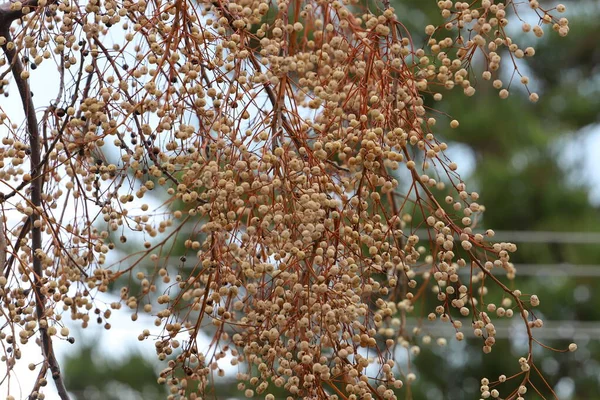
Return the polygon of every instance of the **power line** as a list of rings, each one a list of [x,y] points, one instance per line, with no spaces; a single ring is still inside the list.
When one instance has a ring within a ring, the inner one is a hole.
[[[565,263],[561,264],[515,264],[515,268],[517,269],[517,276],[542,276],[565,277],[592,277],[596,278],[600,277],[600,265],[582,265]]]
[[[549,321],[545,320],[543,327],[532,329],[532,334],[536,339],[545,340],[579,340],[583,341],[592,340],[600,340],[600,322],[594,321],[584,321],[562,320]],[[526,336],[527,334],[523,321],[517,315],[510,320],[500,320],[496,319],[493,321],[496,331],[496,337],[499,339],[509,339],[520,336]],[[433,321],[425,320],[420,324],[422,333],[431,335],[437,337],[450,337],[456,330],[450,323],[446,323],[439,321]],[[468,338],[475,338],[473,330],[470,326],[465,326],[459,330]],[[415,318],[407,318],[407,326],[419,326],[419,321]]]
[[[514,264],[517,276],[540,276],[561,277],[587,277],[596,278],[600,277],[600,265],[592,264],[578,264],[562,263],[560,264]],[[507,274],[505,270],[501,268],[494,268],[493,271],[494,275],[500,275]],[[464,268],[459,269],[459,273],[470,273],[470,269]]]
[[[533,231],[501,231],[495,233],[494,240],[499,241],[508,241],[522,243],[547,243],[592,244],[600,244],[600,233],[596,232],[555,232]]]
[[[541,231],[495,231],[495,236],[489,240],[496,242],[531,243],[548,243],[571,244],[600,244],[600,232],[563,232]],[[428,230],[420,229],[414,232],[420,239],[427,240],[429,236]],[[474,233],[479,233],[484,234],[485,230],[474,230]]]

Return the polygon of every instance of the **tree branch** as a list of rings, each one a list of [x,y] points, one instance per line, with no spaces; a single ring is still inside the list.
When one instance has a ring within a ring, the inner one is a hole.
[[[37,119],[28,81],[20,76],[24,70],[23,65],[13,44],[9,45],[12,40],[10,32],[10,22],[18,17],[15,13],[6,11],[6,7],[1,7],[0,12],[0,35],[5,37],[6,41],[2,48],[11,64],[11,68],[21,99],[26,118],[31,152],[30,161],[31,174],[34,178],[31,182],[31,203],[35,209],[30,218],[34,279],[33,289],[36,301],[36,311],[41,339],[43,355],[51,371],[59,395],[62,400],[70,400],[62,378],[59,365],[55,355],[50,336],[47,330],[47,324],[42,323],[46,316],[46,295],[42,292],[43,280],[43,270],[40,258],[37,253],[42,250],[42,234],[40,220],[42,186],[44,177],[39,175],[41,156],[41,145]]]
[[[29,13],[33,11],[37,8],[39,4],[39,0],[27,0],[22,2],[22,5],[20,9],[14,8],[12,1],[8,1],[0,5],[0,29],[3,31],[8,31],[11,23],[16,20],[20,18],[24,15]],[[55,2],[53,1],[45,1],[43,5],[48,4]]]

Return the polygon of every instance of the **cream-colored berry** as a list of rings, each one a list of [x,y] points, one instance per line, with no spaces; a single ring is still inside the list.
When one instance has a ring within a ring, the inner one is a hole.
[[[571,353],[572,352],[576,351],[578,347],[577,344],[573,343],[571,343],[570,345],[569,343],[568,349]]]
[[[540,301],[537,295],[534,295],[530,296],[530,304],[534,307],[538,306],[540,303]]]

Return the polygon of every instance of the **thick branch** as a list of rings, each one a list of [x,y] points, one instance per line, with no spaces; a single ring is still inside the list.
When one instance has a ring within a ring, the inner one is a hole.
[[[26,117],[30,148],[31,152],[30,159],[31,174],[34,178],[31,183],[31,200],[34,210],[30,218],[32,245],[34,280],[33,288],[36,300],[36,311],[39,324],[39,330],[41,338],[43,354],[50,369],[59,395],[62,400],[68,400],[69,397],[60,372],[60,368],[53,349],[52,342],[47,330],[47,325],[40,322],[46,318],[45,296],[42,291],[43,279],[43,267],[37,253],[42,250],[42,234],[40,224],[41,200],[43,177],[39,175],[41,156],[41,145],[37,119],[29,85],[27,80],[20,77],[24,70],[23,65],[18,57],[18,53],[13,44],[9,45],[12,40],[9,29],[10,22],[7,23],[7,18],[14,14],[8,13],[3,13],[4,8],[0,12],[0,35],[6,37],[6,44],[1,47],[10,63],[13,75],[22,101],[23,109]]]
[[[0,29],[3,31],[8,31],[11,23],[16,20],[20,18],[25,14],[29,13],[36,10],[38,6],[38,0],[27,0],[22,2],[22,6],[20,9],[16,9],[11,1],[8,1],[0,5]],[[47,1],[45,3],[51,3],[54,1]],[[5,34],[4,36],[8,38]]]

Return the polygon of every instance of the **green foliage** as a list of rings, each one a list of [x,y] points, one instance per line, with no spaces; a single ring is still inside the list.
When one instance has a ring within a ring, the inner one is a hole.
[[[64,363],[64,373],[66,386],[77,400],[121,400],[125,398],[149,400],[160,400],[165,398],[166,394],[164,387],[156,383],[156,369],[149,359],[140,353],[122,352],[121,348],[118,354],[104,354],[97,348],[97,341],[93,340],[80,345],[78,353],[68,356]]]

